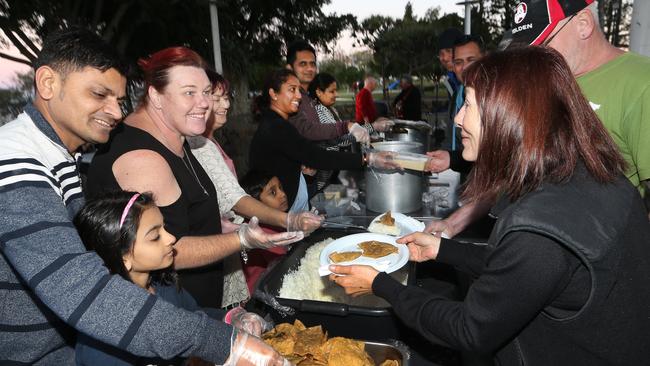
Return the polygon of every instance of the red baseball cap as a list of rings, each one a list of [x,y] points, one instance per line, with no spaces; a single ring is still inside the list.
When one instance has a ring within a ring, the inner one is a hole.
[[[596,0],[524,0],[519,2],[515,8],[514,17],[514,25],[512,29],[507,32],[509,38],[511,38],[511,44],[520,44],[539,45],[549,36],[555,27],[561,20],[573,15],[586,7]]]

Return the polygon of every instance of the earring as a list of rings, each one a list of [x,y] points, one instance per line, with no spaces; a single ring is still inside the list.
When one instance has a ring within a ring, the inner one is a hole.
[[[274,97],[273,100],[276,101],[278,100],[277,97]]]

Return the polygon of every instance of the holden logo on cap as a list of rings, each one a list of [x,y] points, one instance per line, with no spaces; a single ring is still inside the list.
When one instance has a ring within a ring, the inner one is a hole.
[[[527,14],[527,5],[523,2],[518,4],[515,11],[514,18],[515,24],[518,24],[522,22],[525,18]]]

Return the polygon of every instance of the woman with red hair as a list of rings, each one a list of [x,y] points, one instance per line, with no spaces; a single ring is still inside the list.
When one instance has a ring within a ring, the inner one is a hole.
[[[646,289],[650,276],[650,228],[640,195],[624,176],[624,161],[606,130],[583,96],[568,66],[559,53],[545,47],[528,47],[492,54],[471,65],[463,75],[467,89],[465,103],[454,121],[462,128],[463,158],[475,162],[464,193],[465,202],[489,195],[498,203],[491,210],[497,221],[486,246],[458,242],[424,233],[413,233],[397,240],[408,246],[411,261],[435,260],[452,265],[476,277],[463,301],[452,301],[417,287],[405,286],[367,266],[332,266],[332,279],[353,295],[373,292],[389,301],[400,318],[433,342],[442,342],[458,349],[493,354],[498,365],[631,365],[650,358],[647,336],[650,332],[650,292]]]

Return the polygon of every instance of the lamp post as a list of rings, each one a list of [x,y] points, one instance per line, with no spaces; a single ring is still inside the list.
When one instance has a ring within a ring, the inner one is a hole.
[[[221,56],[220,38],[219,29],[218,17],[217,2],[216,0],[210,0],[209,5],[210,9],[211,25],[211,29],[213,45],[214,60],[215,64],[215,69],[218,73],[223,74],[223,68]]]
[[[476,4],[480,2],[479,0],[469,0],[465,1],[456,3],[456,5],[464,5],[465,7],[464,29],[464,33],[468,35],[471,34],[471,8],[472,4]]]

